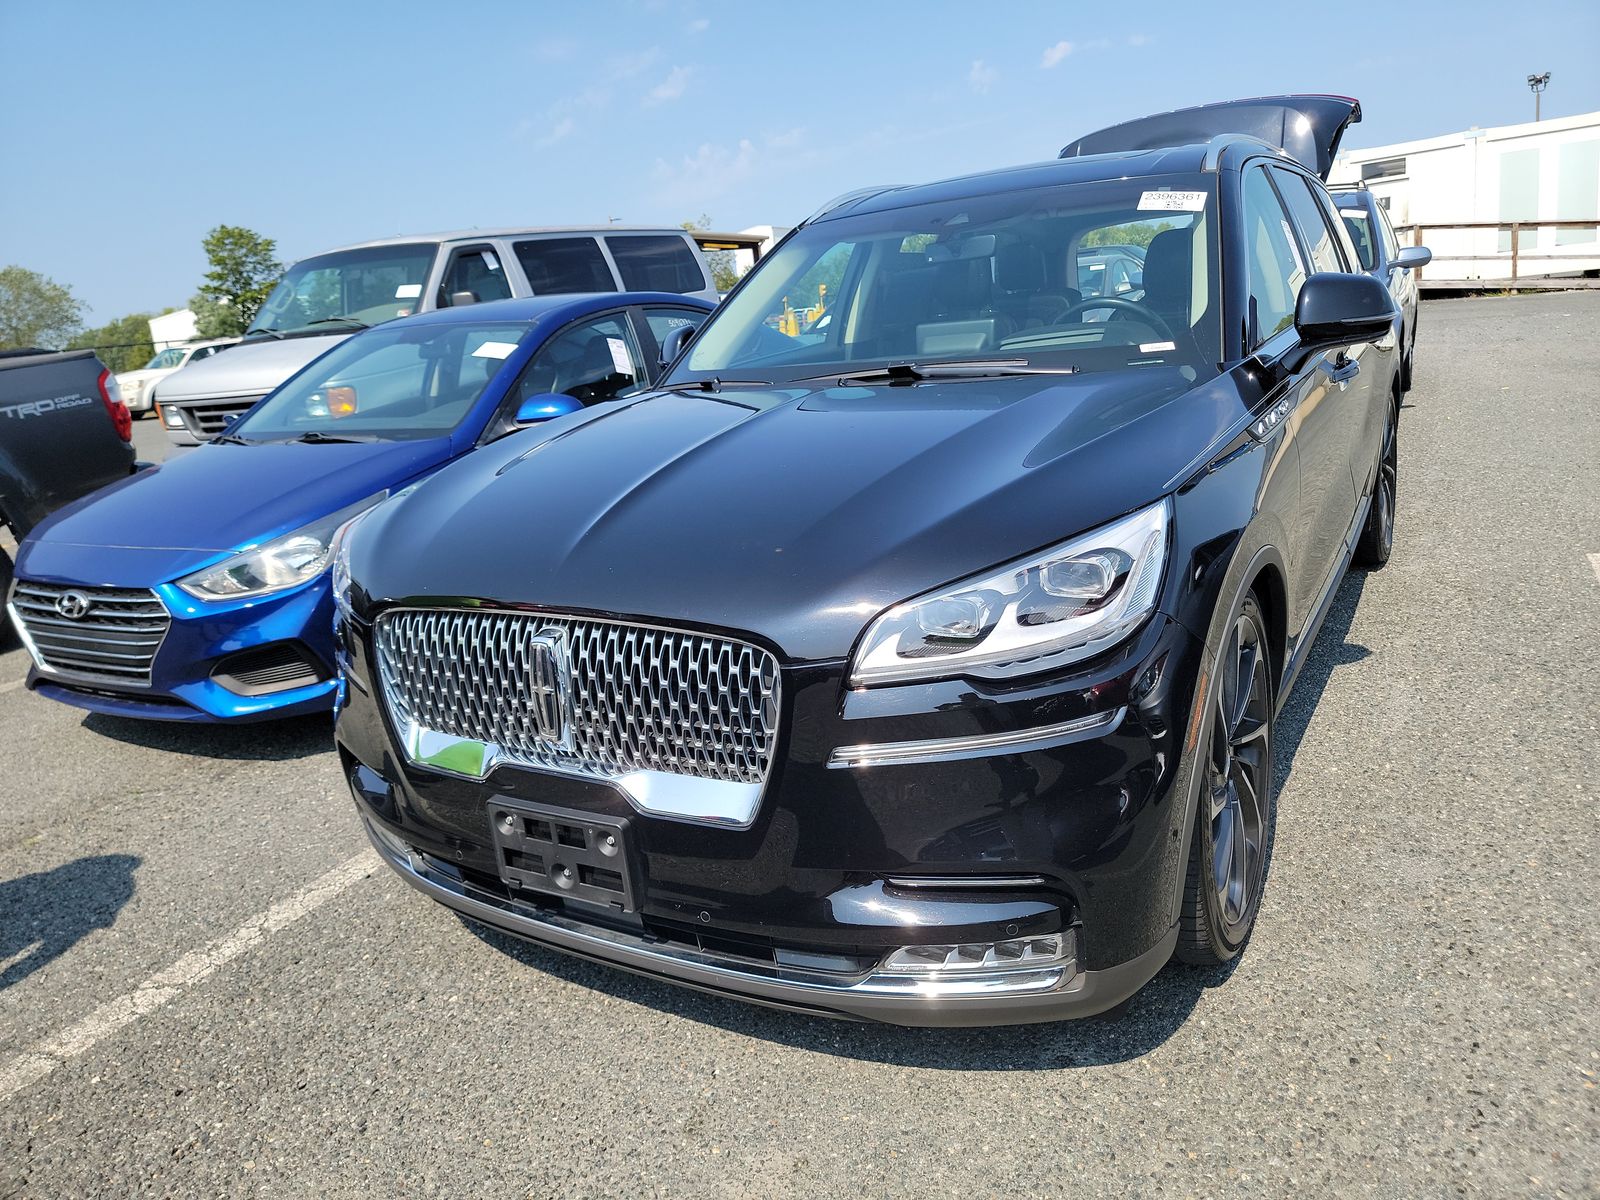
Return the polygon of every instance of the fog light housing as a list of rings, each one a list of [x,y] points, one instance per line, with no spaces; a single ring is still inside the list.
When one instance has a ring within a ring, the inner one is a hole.
[[[1036,971],[1073,965],[1075,958],[1075,937],[1072,929],[1052,933],[975,943],[918,945],[902,947],[891,952],[879,967],[879,972],[935,980],[961,977],[967,974],[997,975],[1012,971]]]

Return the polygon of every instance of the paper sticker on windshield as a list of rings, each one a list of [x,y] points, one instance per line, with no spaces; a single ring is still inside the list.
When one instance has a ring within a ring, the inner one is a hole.
[[[495,341],[486,341],[471,352],[471,356],[502,360],[506,358],[517,348],[515,343]]]
[[[1141,353],[1154,353],[1175,350],[1175,343],[1171,341],[1156,342],[1139,344],[1138,348]]]
[[[420,297],[422,289],[422,284],[402,284],[396,288],[394,299],[414,299]]]
[[[1203,191],[1164,190],[1142,192],[1137,208],[1142,211],[1162,211],[1199,212],[1204,210],[1207,193]]]
[[[630,357],[624,340],[620,338],[608,337],[607,341],[613,364],[617,373],[627,376],[631,378],[634,372]]]

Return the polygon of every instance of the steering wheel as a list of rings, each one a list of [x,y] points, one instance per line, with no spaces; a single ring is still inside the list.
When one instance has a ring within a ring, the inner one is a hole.
[[[1158,314],[1136,302],[1114,297],[1096,297],[1071,304],[1057,320],[1056,324],[1062,324],[1077,313],[1102,308],[1111,308],[1130,313],[1139,320],[1153,327],[1168,340],[1175,340],[1175,336],[1169,324]]]

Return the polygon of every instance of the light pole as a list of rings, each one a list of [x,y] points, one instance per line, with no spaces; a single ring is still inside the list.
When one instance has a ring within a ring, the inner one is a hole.
[[[1541,74],[1536,74],[1527,76],[1527,82],[1535,97],[1536,109],[1536,123],[1541,119],[1541,94],[1550,81],[1551,73],[1547,71]]]

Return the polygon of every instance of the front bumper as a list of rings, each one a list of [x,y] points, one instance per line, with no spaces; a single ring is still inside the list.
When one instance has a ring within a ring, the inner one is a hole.
[[[325,574],[302,587],[257,600],[222,604],[203,604],[169,583],[152,588],[172,619],[152,662],[149,686],[139,686],[79,673],[45,669],[36,654],[26,686],[44,697],[86,710],[124,718],[203,723],[249,723],[332,711],[338,682],[332,665],[332,601]],[[226,670],[244,655],[276,646],[293,647],[314,671],[316,681],[264,691],[242,686]],[[42,582],[70,585],[83,582],[55,577]]]
[[[1084,1016],[1117,1005],[1165,964],[1175,937],[1194,752],[1185,742],[1203,648],[1182,625],[1159,615],[1124,649],[1062,677],[993,690],[962,681],[852,690],[842,686],[842,662],[786,667],[777,761],[749,827],[714,826],[643,812],[613,785],[504,763],[479,782],[410,763],[375,691],[369,632],[342,621],[337,639],[346,685],[336,727],[342,765],[362,815],[386,860],[415,886],[449,906],[518,936],[666,979],[767,1004],[910,1024],[993,1024]],[[620,923],[589,905],[506,886],[491,826],[490,802],[552,806],[628,823],[641,879],[637,912]],[[872,965],[899,948],[1043,935],[1070,930],[1076,953],[1070,968],[1032,987],[962,996],[868,983]],[[818,978],[780,965],[810,955],[835,956],[865,967]],[[1086,730],[1035,739],[1029,733],[1067,728],[1097,713],[1116,719]],[[740,949],[732,963],[703,949],[716,943]],[[912,747],[908,761],[883,747]]]
[[[520,902],[476,886],[456,870],[384,832],[369,819],[365,823],[370,842],[387,864],[414,888],[460,914],[536,944],[682,986],[776,1008],[815,1015],[923,1027],[993,1026],[1090,1017],[1116,1007],[1143,986],[1170,959],[1178,927],[1136,959],[1102,971],[1080,970],[1073,964],[1013,975],[982,975],[935,983],[873,971],[851,979],[775,966],[765,969],[682,946],[667,946],[646,935],[575,919],[557,910]]]

